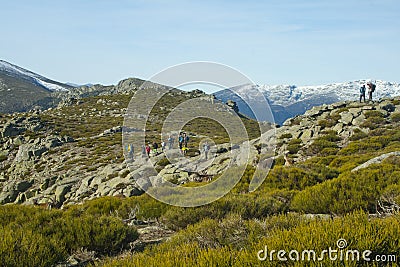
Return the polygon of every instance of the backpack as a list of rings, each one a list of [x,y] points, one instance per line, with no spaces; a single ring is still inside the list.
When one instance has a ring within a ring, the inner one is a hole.
[[[371,92],[374,92],[376,88],[376,85],[375,84],[371,84]]]

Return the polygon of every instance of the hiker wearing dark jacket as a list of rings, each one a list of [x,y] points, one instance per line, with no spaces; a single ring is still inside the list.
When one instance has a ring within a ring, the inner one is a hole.
[[[372,99],[372,95],[376,88],[376,85],[372,83],[368,83],[367,86],[368,84],[368,89],[369,101],[373,101]]]
[[[366,89],[365,85],[361,85],[363,86],[360,88],[360,104],[362,101],[363,98],[365,103],[366,102],[365,97]]]

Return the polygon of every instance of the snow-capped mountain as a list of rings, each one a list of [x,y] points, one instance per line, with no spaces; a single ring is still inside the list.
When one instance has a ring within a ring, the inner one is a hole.
[[[68,91],[71,87],[69,85],[54,81],[35,73],[5,61],[0,60],[0,74],[8,76],[16,79],[23,80],[34,85],[41,87],[46,90],[51,91]],[[13,88],[8,88],[11,90]]]
[[[376,90],[373,95],[373,99],[392,97],[400,95],[400,84],[398,83],[376,80],[368,80],[364,79],[355,81],[316,86],[272,85],[242,86],[234,90],[244,97],[242,99],[228,89],[219,91],[214,95],[219,99],[223,101],[232,100],[236,101],[239,107],[240,112],[246,115],[254,118],[253,114],[246,103],[250,101],[254,102],[256,97],[260,96],[260,92],[264,95],[270,106],[276,123],[281,124],[287,119],[303,113],[312,107],[324,104],[330,104],[336,102],[350,100],[358,101],[359,95],[359,88],[364,84],[371,82],[376,83]]]

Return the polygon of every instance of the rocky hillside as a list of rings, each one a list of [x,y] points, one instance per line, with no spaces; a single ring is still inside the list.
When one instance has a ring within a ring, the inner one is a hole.
[[[78,203],[86,200],[104,196],[123,196],[128,197],[143,194],[137,183],[143,188],[149,185],[155,185],[161,181],[150,177],[138,177],[142,169],[138,165],[136,170],[128,169],[123,157],[121,145],[122,119],[131,95],[127,94],[117,94],[84,98],[69,104],[65,104],[55,109],[1,116],[0,185],[0,204],[10,203],[51,204],[59,207],[67,203]],[[313,157],[334,155],[351,143],[390,126],[394,127],[400,116],[400,99],[392,99],[368,104],[353,102],[343,102],[311,108],[306,114],[287,120],[282,127],[276,129],[278,148],[275,158],[279,158],[286,154],[286,159],[293,164]],[[217,155],[213,164],[204,169],[200,165],[186,166],[185,170],[181,170],[179,166],[170,164],[163,154],[152,155],[152,159],[158,167],[159,171],[170,181],[180,184],[184,183],[209,180],[218,175],[228,167],[229,160],[228,152],[239,160],[241,152],[240,144],[233,150],[221,135],[219,144],[209,153]],[[262,135],[262,139],[254,139],[250,144],[251,158],[256,158],[258,147],[276,142],[272,137],[275,128]],[[173,100],[195,97],[195,93],[177,92]],[[200,157],[199,152],[195,148],[190,152],[192,157]],[[193,148],[195,145],[197,136],[193,134]],[[212,132],[214,139],[219,131]]]
[[[340,149],[348,147],[352,141],[359,141],[371,135],[376,136],[388,129],[395,129],[400,119],[400,97],[392,99],[385,99],[371,103],[361,103],[348,101],[314,107],[302,115],[289,119],[283,123],[283,126],[277,129],[277,134],[279,142],[279,153],[288,155],[295,161],[300,162],[317,155],[324,156],[335,155]]]
[[[128,197],[144,193],[136,184],[139,178],[142,187],[149,183],[155,184],[159,181],[150,177],[137,177],[141,170],[139,165],[134,171],[128,169],[122,152],[121,138],[123,118],[132,95],[137,85],[134,80],[125,80],[113,89],[117,92],[110,95],[109,89],[103,94],[98,90],[94,91],[96,96],[73,98],[63,102],[55,109],[1,115],[0,138],[0,203],[50,204],[59,207],[68,203],[79,203],[86,200],[104,196],[123,196]],[[216,176],[228,166],[226,154],[231,146],[223,143],[228,140],[224,129],[210,122],[200,120],[193,122],[186,130],[191,133],[191,146],[187,156],[200,157],[198,149],[199,138],[208,135],[217,141],[217,146],[212,148],[211,154],[217,154],[217,158],[211,166],[201,172],[197,172],[194,165],[191,172],[181,170],[175,166],[169,165],[163,153],[150,154],[158,169],[173,181],[180,183],[186,183],[192,181],[200,181]],[[154,115],[156,119],[150,127],[159,128],[163,119],[167,114],[165,108],[176,105],[185,100],[205,95],[199,91],[185,92],[176,90],[160,104]],[[246,125],[256,134],[258,124],[243,117]],[[148,132],[151,139],[160,137],[156,129],[154,133]],[[238,146],[235,157],[240,157],[240,150]],[[257,153],[254,145],[251,153]],[[72,90],[69,94],[77,93]]]

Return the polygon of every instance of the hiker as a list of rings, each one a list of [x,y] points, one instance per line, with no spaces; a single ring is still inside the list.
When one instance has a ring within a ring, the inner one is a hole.
[[[128,144],[127,149],[128,154],[128,158],[133,161],[134,161],[134,148],[132,144]]]
[[[152,144],[154,154],[157,155],[158,144],[155,142],[154,141],[153,146]]]
[[[170,135],[168,139],[169,149],[171,150],[173,148],[174,138]]]
[[[360,89],[360,104],[362,101],[362,99],[364,99],[364,103],[366,102],[365,98],[366,88],[364,84],[363,84]]]
[[[189,137],[185,132],[183,136],[184,138],[184,146],[187,147],[188,145]]]
[[[185,155],[186,155],[188,148],[187,146],[183,145],[182,150],[182,154]]]
[[[142,158],[143,158],[148,154],[147,151],[146,146],[144,145],[142,145]]]
[[[148,143],[145,148],[147,156],[148,156],[149,158],[151,149]]]
[[[203,150],[205,155],[205,159],[208,160],[208,153],[210,149],[210,147],[208,143],[209,142],[205,142],[203,146]]]
[[[371,83],[366,84],[368,85],[368,89],[369,101],[372,101],[373,103],[372,96],[373,92],[375,92],[376,86],[376,85],[371,82]]]
[[[166,144],[163,140],[161,143],[162,152],[164,152],[166,145]]]
[[[179,144],[179,149],[182,150],[184,139],[183,134],[184,133],[180,132],[178,140]]]

